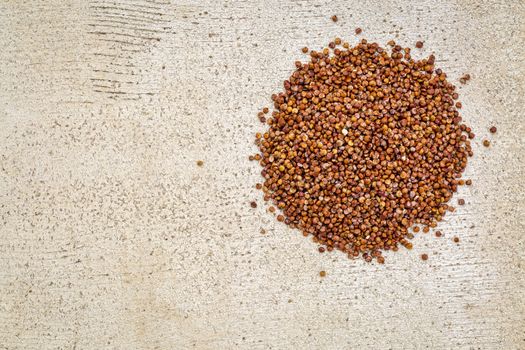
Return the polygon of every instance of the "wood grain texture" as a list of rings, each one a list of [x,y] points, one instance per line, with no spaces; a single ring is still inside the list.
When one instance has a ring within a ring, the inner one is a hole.
[[[525,349],[525,271],[524,258],[525,204],[523,184],[525,155],[524,94],[525,3],[521,1],[378,1],[289,1],[37,0],[29,2],[6,0],[0,6],[0,220],[0,349],[449,349]],[[466,173],[474,186],[462,188],[453,201],[464,197],[467,203],[440,224],[444,239],[422,234],[414,239],[414,250],[388,254],[384,267],[347,259],[338,253],[319,255],[314,244],[278,222],[267,212],[253,184],[260,181],[259,170],[246,156],[256,151],[252,135],[261,128],[255,115],[291,72],[303,46],[318,48],[337,36],[356,43],[354,28],[363,27],[363,37],[384,44],[392,38],[407,46],[424,39],[424,49],[413,51],[417,57],[435,52],[439,66],[455,81],[467,71],[474,78],[459,90],[464,119],[475,131],[474,154]],[[483,138],[490,138],[493,146],[487,150],[480,145]],[[487,131],[493,124],[499,129],[495,136]],[[421,262],[420,253],[429,253],[429,261]],[[248,204],[254,199],[260,204],[255,211]],[[317,277],[320,270],[328,271],[325,279]],[[336,24],[329,19],[334,13],[340,18]],[[451,238],[457,234],[461,241],[457,246]],[[194,165],[201,158],[205,167]]]

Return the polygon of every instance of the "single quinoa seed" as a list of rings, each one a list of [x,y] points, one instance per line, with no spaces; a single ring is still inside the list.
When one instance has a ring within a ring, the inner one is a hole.
[[[303,47],[302,50],[303,53],[307,53],[308,52],[308,48],[307,47]]]
[[[464,205],[465,204],[465,200],[463,199],[458,199],[458,205]]]
[[[196,162],[197,166],[202,167],[204,164],[205,163],[201,160],[199,160]]]
[[[253,200],[250,204],[250,205],[252,208],[256,208],[257,207],[257,203],[254,201]]]
[[[440,231],[436,231],[435,234],[436,237],[441,237],[442,236],[442,232]]]
[[[483,140],[483,146],[488,147],[490,146],[490,141],[488,140]]]
[[[472,180],[469,179],[465,181],[465,184],[468,186],[472,185]]]
[[[358,28],[355,29],[355,33],[358,35],[362,33],[362,29],[358,27]]]
[[[331,19],[333,22],[337,22],[338,21],[338,17],[335,15],[334,14],[331,18]]]
[[[488,130],[492,133],[496,133],[497,132],[497,128],[494,126],[493,126]]]
[[[457,236],[453,238],[453,241],[456,243],[460,242],[459,241],[459,239]]]
[[[418,48],[422,48],[424,44],[423,43],[422,41],[417,41],[415,45],[417,49]]]
[[[309,52],[309,62],[297,62],[295,70],[283,85],[283,90],[272,95],[273,109],[267,120],[268,130],[254,141],[260,150],[259,162],[262,168],[264,198],[282,211],[276,219],[300,230],[328,251],[340,250],[352,258],[361,256],[365,261],[384,260],[378,253],[385,250],[412,249],[410,227],[417,234],[420,225],[426,233],[454,209],[448,204],[457,190],[468,159],[473,153],[469,139],[475,137],[471,129],[463,123],[458,108],[456,87],[448,81],[446,73],[434,67],[434,55],[418,60],[410,57],[410,49],[391,42],[388,50],[364,39],[354,46],[344,42],[340,47],[337,38],[327,48]]]
[[[326,271],[322,270],[324,271],[320,271],[319,273],[320,277],[325,277],[326,275]]]
[[[424,261],[428,260],[428,254],[425,253],[421,255],[421,259]]]

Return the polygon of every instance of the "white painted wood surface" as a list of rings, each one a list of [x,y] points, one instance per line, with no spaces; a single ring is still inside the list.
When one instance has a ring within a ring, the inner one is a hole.
[[[524,85],[525,3],[521,1],[353,1],[295,1],[41,0],[0,2],[0,315],[0,349],[438,349],[525,349],[524,216]],[[313,243],[276,221],[265,209],[255,185],[260,170],[246,159],[255,149],[252,135],[261,128],[255,115],[293,70],[293,61],[303,58],[300,47],[318,48],[337,36],[355,43],[356,26],[363,28],[363,37],[384,44],[392,38],[407,46],[424,39],[425,47],[414,55],[436,53],[438,65],[455,81],[467,71],[473,80],[460,88],[464,118],[476,132],[475,154],[465,175],[475,183],[455,196],[468,202],[438,226],[446,235],[440,239],[423,234],[415,238],[414,250],[388,254],[384,267],[348,259],[338,253],[320,255]],[[486,150],[480,145],[487,136],[494,146]],[[499,132],[492,137],[487,130],[495,124]],[[423,263],[418,256],[426,251],[431,258]],[[260,205],[255,211],[248,204],[255,198]],[[202,169],[194,165],[199,158],[206,162]],[[459,246],[451,242],[454,234],[461,238]],[[329,18],[335,13],[341,19],[335,24]],[[328,271],[325,279],[317,277],[320,270]]]

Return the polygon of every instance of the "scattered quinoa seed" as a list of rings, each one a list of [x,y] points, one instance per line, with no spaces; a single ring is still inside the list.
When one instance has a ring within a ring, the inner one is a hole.
[[[490,141],[488,140],[484,140],[483,142],[483,146],[488,147],[490,146]]]
[[[469,179],[465,181],[465,184],[468,186],[472,185],[472,180]]]
[[[338,17],[335,15],[334,14],[331,18],[333,22],[337,22],[338,21]]]
[[[425,253],[421,255],[421,259],[424,261],[428,260],[428,254]]]
[[[326,271],[322,270],[324,271],[320,271],[319,273],[320,277],[325,277],[326,275]]]
[[[199,160],[196,162],[197,166],[201,166],[200,167],[204,165],[204,162],[201,160]]]
[[[308,48],[307,47],[303,47],[302,50],[303,53],[307,53],[308,52]]]
[[[441,237],[442,236],[442,232],[440,231],[436,231],[435,234],[436,237]]]
[[[257,203],[254,201],[253,200],[250,204],[250,205],[252,208],[256,208],[257,207]]]
[[[417,41],[415,45],[417,49],[418,48],[422,48],[423,46],[423,42],[421,41]]]
[[[488,130],[492,133],[496,133],[497,132],[497,128],[494,126],[493,126]]]
[[[458,205],[464,205],[465,204],[465,200],[463,199],[458,199]]]
[[[453,241],[456,243],[460,242],[459,241],[459,239],[457,236],[453,238]]]
[[[355,29],[355,33],[358,35],[362,33],[362,29],[358,27],[358,28]]]

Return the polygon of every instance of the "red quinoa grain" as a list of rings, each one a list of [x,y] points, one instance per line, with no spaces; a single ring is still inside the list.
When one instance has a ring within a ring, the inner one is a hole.
[[[310,52],[309,62],[297,64],[294,72],[284,83],[284,90],[272,96],[274,110],[267,122],[269,129],[256,142],[260,150],[260,163],[263,169],[265,200],[269,199],[284,213],[277,216],[277,220],[300,229],[305,236],[312,235],[314,240],[328,251],[336,249],[343,251],[350,257],[362,256],[367,262],[375,258],[381,263],[385,260],[378,253],[384,250],[398,251],[400,244],[407,249],[413,249],[408,229],[414,226],[413,232],[419,232],[417,225],[423,225],[425,233],[446,215],[447,209],[454,210],[447,204],[457,190],[458,182],[473,151],[468,138],[474,138],[472,130],[462,123],[454,85],[448,82],[445,72],[434,69],[435,56],[420,60],[410,59],[410,51],[391,41],[392,52],[364,39],[354,47],[343,42],[343,49],[333,47]]]

